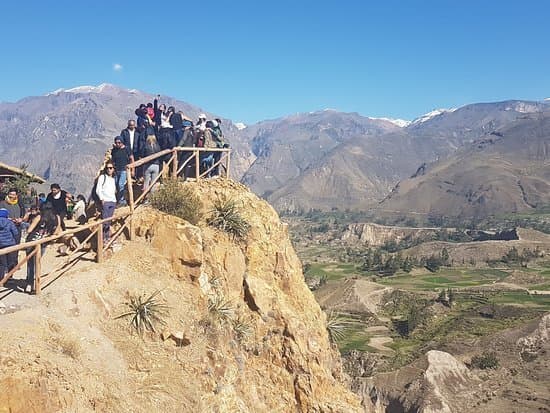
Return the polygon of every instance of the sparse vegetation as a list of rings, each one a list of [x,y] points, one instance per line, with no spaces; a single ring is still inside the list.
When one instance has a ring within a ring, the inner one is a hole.
[[[227,232],[228,233],[237,238],[244,238],[247,234],[250,228],[250,224],[243,218],[238,209],[234,200],[229,199],[225,200],[218,199],[214,201],[211,215],[208,220],[208,224],[214,227]]]
[[[494,369],[498,367],[499,361],[495,352],[489,351],[484,351],[482,354],[472,357],[470,364],[472,368],[481,369]]]
[[[208,312],[211,320],[217,324],[221,325],[233,322],[235,318],[235,309],[233,305],[230,300],[226,299],[222,294],[211,295],[208,299]]]
[[[128,309],[128,311],[116,317],[116,319],[123,318],[130,318],[130,324],[141,336],[146,331],[157,333],[155,326],[157,324],[165,325],[164,317],[169,307],[161,300],[156,297],[160,294],[160,291],[158,290],[147,297],[144,295],[134,295],[130,296],[130,300],[124,304]]]
[[[191,224],[195,225],[201,220],[201,203],[200,199],[190,186],[182,184],[183,182],[175,179],[171,179],[164,182],[161,187],[150,195],[149,199],[152,206],[157,209],[168,214],[176,216],[190,222]]]
[[[334,343],[338,342],[344,339],[351,330],[354,324],[353,321],[333,311],[327,314],[326,325],[330,340]]]
[[[240,315],[232,321],[232,329],[236,339],[240,342],[244,341],[252,335],[253,331],[252,320],[249,318]]]

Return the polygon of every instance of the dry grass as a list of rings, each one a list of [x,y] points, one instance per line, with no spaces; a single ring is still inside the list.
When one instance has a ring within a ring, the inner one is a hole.
[[[189,186],[185,185],[181,181],[173,179],[169,179],[157,190],[149,197],[150,202],[153,207],[165,213],[179,217],[195,225],[200,221],[202,204],[200,199],[194,191]]]

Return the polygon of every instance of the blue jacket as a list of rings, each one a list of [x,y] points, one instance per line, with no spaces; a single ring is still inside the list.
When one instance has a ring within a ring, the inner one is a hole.
[[[0,217],[0,248],[8,247],[15,245],[19,234],[17,229],[14,223],[8,218]]]

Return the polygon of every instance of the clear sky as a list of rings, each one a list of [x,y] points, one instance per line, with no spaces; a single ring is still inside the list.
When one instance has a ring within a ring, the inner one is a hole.
[[[110,83],[175,97],[231,119],[248,123],[295,113],[330,108],[372,116],[412,119],[436,108],[460,106],[469,103],[510,99],[539,100],[550,96],[550,1],[465,0],[305,1],[136,1],[34,1],[2,2],[0,101],[14,101],[26,96],[44,94],[59,88]]]

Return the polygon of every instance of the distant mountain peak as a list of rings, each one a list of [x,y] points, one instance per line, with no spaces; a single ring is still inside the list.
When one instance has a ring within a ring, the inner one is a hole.
[[[47,94],[45,96],[53,95],[57,95],[61,93],[101,93],[108,89],[122,89],[115,85],[107,83],[103,83],[97,86],[83,85],[67,89],[61,88]],[[134,89],[128,92],[136,92]]]
[[[457,109],[455,108],[448,109],[442,108],[438,109],[436,109],[417,118],[411,122],[411,125],[420,124],[432,119],[445,113],[451,113],[453,112]]]
[[[384,117],[369,117],[369,119],[374,120],[381,120],[389,122],[397,126],[402,128],[407,126],[412,123],[411,122],[411,121],[401,119],[397,119]]]

